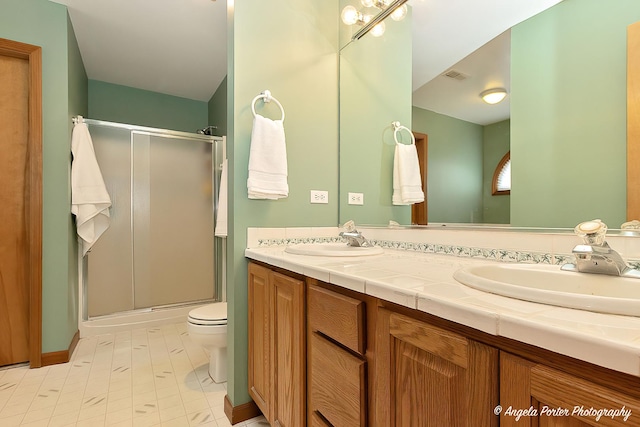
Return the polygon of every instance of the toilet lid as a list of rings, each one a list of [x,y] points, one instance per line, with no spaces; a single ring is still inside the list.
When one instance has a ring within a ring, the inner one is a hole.
[[[204,325],[222,325],[227,324],[227,302],[220,302],[203,306],[190,311],[189,314],[189,320],[193,323]]]

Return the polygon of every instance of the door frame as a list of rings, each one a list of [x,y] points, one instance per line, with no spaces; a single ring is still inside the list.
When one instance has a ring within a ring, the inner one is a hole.
[[[29,132],[27,144],[28,156],[28,169],[26,175],[27,184],[25,196],[27,228],[28,262],[28,275],[27,279],[29,291],[29,360],[31,368],[41,367],[42,363],[42,70],[41,47],[0,38],[0,55],[13,57],[27,60],[29,65],[29,89],[28,98]]]
[[[640,219],[640,197],[638,197],[640,190],[640,166],[639,168],[640,158],[640,60],[637,55],[640,51],[640,21],[627,26],[627,192],[626,196],[627,202],[627,221],[636,220]]]

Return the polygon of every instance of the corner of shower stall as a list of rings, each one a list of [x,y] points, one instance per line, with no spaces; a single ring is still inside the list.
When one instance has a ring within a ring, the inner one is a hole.
[[[91,133],[96,157],[112,202],[109,227],[84,258],[79,252],[79,298],[80,310],[79,329],[81,337],[124,331],[186,321],[189,310],[199,305],[226,299],[224,269],[224,239],[214,237],[222,161],[224,157],[224,138],[85,119]]]

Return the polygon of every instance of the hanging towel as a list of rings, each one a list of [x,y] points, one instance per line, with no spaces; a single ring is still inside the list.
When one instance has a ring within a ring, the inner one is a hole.
[[[247,182],[248,190],[248,198],[253,199],[270,199],[274,200],[288,197],[289,188],[287,181],[287,163],[285,137],[284,129],[282,120],[272,120],[256,114],[254,118],[251,139]]]
[[[393,192],[392,201],[393,205],[406,205],[423,202],[424,200],[424,194],[422,190],[422,182],[417,152],[415,144],[408,145],[404,144],[396,143],[394,158],[393,179]]]
[[[73,156],[71,171],[71,179],[72,201],[71,211],[76,217],[77,233],[82,242],[82,253],[84,257],[88,251],[109,226],[109,208],[111,204],[111,200],[105,186],[103,178],[96,159],[93,145],[87,125],[79,118],[78,123],[73,127],[71,148]]]
[[[220,184],[218,199],[218,203],[216,223],[214,234],[217,237],[227,237],[227,196],[228,192],[227,187],[227,159],[225,159],[222,164]]]

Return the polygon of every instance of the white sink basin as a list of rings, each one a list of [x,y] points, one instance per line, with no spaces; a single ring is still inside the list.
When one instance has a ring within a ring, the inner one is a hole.
[[[377,246],[367,247],[355,247],[349,246],[345,243],[306,243],[287,246],[284,251],[288,253],[303,255],[340,257],[351,256],[361,256],[378,255],[383,253],[383,249]]]
[[[453,277],[460,283],[480,290],[523,300],[559,306],[613,314],[640,316],[640,279],[632,278],[564,271],[560,270],[560,266],[517,264],[497,264],[495,265],[481,265],[464,268],[455,272]]]

